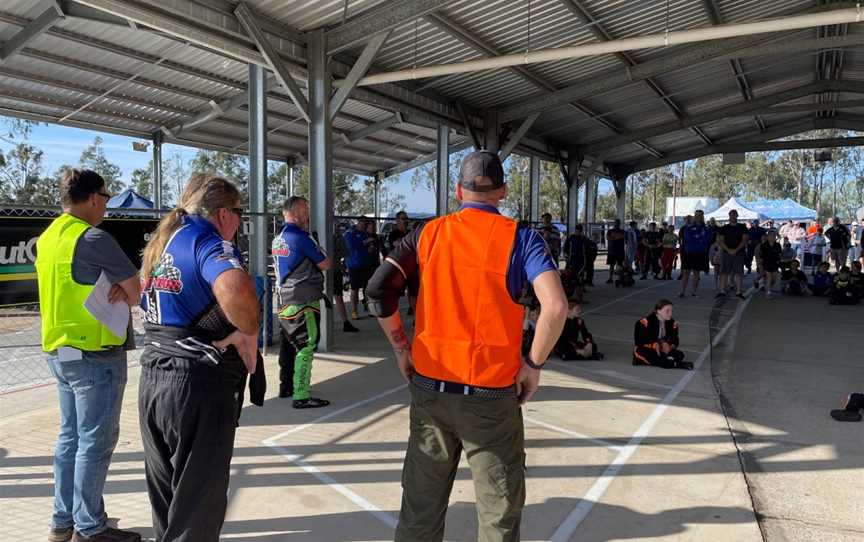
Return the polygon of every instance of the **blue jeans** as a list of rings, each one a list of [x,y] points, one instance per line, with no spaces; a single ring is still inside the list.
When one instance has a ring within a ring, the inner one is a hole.
[[[60,431],[55,450],[54,467],[55,492],[52,525],[56,528],[74,527],[82,536],[91,537],[106,529],[107,516],[102,495],[112,454],[119,437],[119,420],[123,395],[127,379],[127,364],[126,353],[122,351],[115,356],[88,357],[86,351],[82,360],[59,362],[55,356],[49,356],[48,363],[58,382],[60,409]]]

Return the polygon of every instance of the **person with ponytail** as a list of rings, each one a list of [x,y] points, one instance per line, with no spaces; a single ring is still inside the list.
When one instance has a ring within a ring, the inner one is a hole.
[[[155,539],[176,542],[217,542],[224,519],[234,438],[247,374],[264,371],[258,362],[257,341],[260,311],[254,283],[242,265],[240,254],[232,241],[241,223],[240,193],[230,181],[213,175],[196,175],[189,181],[177,207],[162,219],[145,249],[142,266],[142,306],[145,316],[145,348],[140,360],[139,408],[147,487],[152,509]]]
[[[672,316],[673,310],[673,302],[662,299],[655,304],[652,313],[636,322],[634,332],[633,365],[653,366],[670,369],[682,369],[691,370],[695,367],[692,362],[684,361],[685,354],[679,349],[679,327]]]

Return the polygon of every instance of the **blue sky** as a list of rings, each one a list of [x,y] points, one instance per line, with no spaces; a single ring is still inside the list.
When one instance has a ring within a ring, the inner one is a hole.
[[[50,174],[62,166],[77,164],[82,151],[91,144],[97,135],[102,138],[107,158],[121,168],[123,181],[128,183],[134,169],[147,167],[152,152],[137,152],[132,149],[132,143],[138,139],[81,129],[50,124],[41,124],[34,127],[30,136],[31,143],[44,151],[44,174]],[[434,195],[429,191],[424,189],[412,190],[410,181],[411,171],[401,174],[399,181],[393,191],[404,196],[408,212],[434,212]],[[196,152],[194,148],[166,144],[163,148],[163,157],[178,150],[190,161]],[[612,189],[609,181],[601,181],[600,192],[604,193]],[[0,149],[6,150],[12,145],[0,140]]]

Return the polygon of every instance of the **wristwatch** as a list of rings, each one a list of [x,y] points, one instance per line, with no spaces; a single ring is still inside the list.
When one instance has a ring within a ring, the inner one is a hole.
[[[545,366],[545,362],[540,364],[537,364],[532,361],[528,355],[524,355],[526,356],[523,356],[523,360],[527,366],[528,365],[531,368],[536,370],[540,370],[541,369]]]

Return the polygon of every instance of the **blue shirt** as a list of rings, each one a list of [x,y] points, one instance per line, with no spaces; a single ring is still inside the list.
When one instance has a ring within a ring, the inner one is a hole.
[[[348,253],[345,259],[346,266],[353,269],[362,268],[368,266],[369,254],[365,242],[369,234],[354,228],[343,234],[343,237]]]
[[[293,223],[285,223],[280,233],[274,239],[271,246],[271,252],[273,256],[278,285],[282,285],[285,279],[307,258],[317,265],[327,258],[326,256],[308,232]]]
[[[218,277],[226,271],[233,269],[243,269],[239,252],[232,242],[223,239],[210,221],[198,215],[185,215],[182,220],[182,225],[170,238],[159,261],[154,266],[143,288],[141,305],[147,322],[175,327],[188,327],[195,323],[201,315],[215,300],[212,287]]]
[[[707,253],[709,248],[713,241],[713,236],[711,230],[705,224],[694,222],[683,227],[684,235],[682,247],[682,253]]]
[[[538,231],[530,227],[520,225],[517,229],[516,239],[514,243],[507,274],[507,288],[513,299],[519,299],[526,281],[532,282],[542,273],[548,271],[558,271],[545,241]],[[460,207],[460,211],[467,208],[477,209],[496,214],[500,214],[497,208],[486,204],[471,202],[464,202]]]

